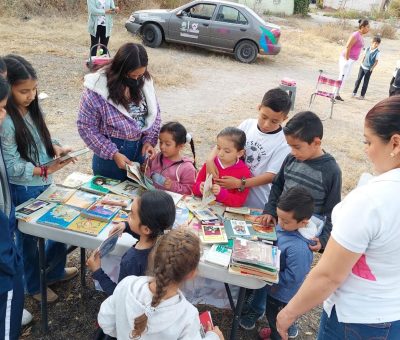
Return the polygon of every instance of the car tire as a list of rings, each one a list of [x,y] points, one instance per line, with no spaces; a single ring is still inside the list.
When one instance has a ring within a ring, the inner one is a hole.
[[[154,24],[149,23],[144,26],[142,32],[142,37],[144,45],[154,48],[158,47],[161,45],[163,38],[161,29],[156,25]]]
[[[255,61],[257,57],[258,53],[258,49],[256,44],[253,42],[249,40],[244,40],[239,42],[235,48],[234,53],[236,59],[241,62],[246,63],[251,63]]]

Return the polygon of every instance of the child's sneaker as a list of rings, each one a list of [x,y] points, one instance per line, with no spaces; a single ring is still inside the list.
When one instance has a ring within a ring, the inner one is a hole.
[[[356,93],[352,93],[352,97],[356,97]]]
[[[247,313],[242,313],[242,315],[239,321],[239,325],[244,329],[247,330],[251,330],[255,328],[255,322],[263,318],[265,314],[265,312],[261,313],[259,313],[255,311],[251,307],[245,312]]]
[[[298,336],[299,332],[297,326],[297,324],[295,323],[291,325],[288,330],[288,338],[291,339],[296,338]]]
[[[263,328],[259,331],[259,335],[260,339],[265,340],[269,340],[271,335],[271,329],[269,327],[265,327]]]

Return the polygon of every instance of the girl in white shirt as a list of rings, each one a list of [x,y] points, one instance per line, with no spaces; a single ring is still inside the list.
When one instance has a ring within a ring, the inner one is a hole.
[[[329,242],[319,262],[306,279],[297,293],[277,317],[277,328],[283,339],[287,339],[287,329],[297,318],[324,301],[324,310],[322,314],[318,336],[318,340],[383,338],[389,340],[399,339],[400,329],[400,242],[400,214],[399,203],[400,181],[400,96],[392,96],[378,103],[366,114],[364,130],[366,152],[374,167],[377,175],[348,194],[345,199],[334,208],[332,215],[333,228]]]
[[[150,269],[153,277],[144,277],[128,276],[118,284],[113,294],[102,303],[98,317],[98,322],[104,333],[119,339],[164,340],[174,340],[179,339],[194,340],[201,339],[201,326],[197,309],[186,300],[179,288],[185,281],[191,279],[195,276],[200,257],[200,242],[197,236],[188,231],[180,230],[173,230],[159,238],[150,256]],[[212,340],[223,340],[224,338],[219,328],[209,325],[205,338]]]

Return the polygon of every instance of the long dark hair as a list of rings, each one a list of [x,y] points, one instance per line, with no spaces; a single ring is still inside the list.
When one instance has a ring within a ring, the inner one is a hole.
[[[148,63],[148,58],[146,50],[142,45],[133,43],[126,43],[119,48],[112,61],[106,68],[107,83],[109,94],[109,98],[113,100],[116,104],[122,104],[128,111],[130,102],[139,103],[142,98],[141,89],[143,87],[145,79],[150,79],[150,73],[146,70],[143,77],[140,81],[139,88],[135,91],[129,88],[130,98],[127,98],[125,94],[126,85],[124,83],[124,79],[129,75],[127,74],[141,67],[147,67]]]
[[[15,129],[15,138],[18,152],[23,159],[36,165],[39,163],[39,155],[38,148],[31,133],[26,125],[23,117],[16,104],[12,95],[11,95],[7,103],[6,108],[7,113],[12,119]],[[17,55],[7,55],[4,59],[7,69],[7,78],[12,89],[13,86],[27,80],[37,80],[37,76],[35,71],[30,63],[22,57]],[[39,105],[38,98],[37,92],[35,98],[28,107],[31,118],[45,147],[47,153],[49,157],[54,158],[55,154],[52,143],[50,133],[45,123],[43,114]]]
[[[6,98],[8,98],[10,90],[10,87],[6,79],[2,76],[0,76],[0,101],[2,101]]]

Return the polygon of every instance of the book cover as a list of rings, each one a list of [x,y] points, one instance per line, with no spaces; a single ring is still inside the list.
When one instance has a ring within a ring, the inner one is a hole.
[[[104,195],[110,191],[109,187],[114,186],[120,183],[120,181],[102,176],[94,176],[90,181],[86,183],[81,186],[81,189],[92,193]]]
[[[95,219],[103,221],[107,221],[114,217],[121,208],[122,207],[116,206],[108,205],[97,202],[87,209],[83,211],[82,210],[82,215],[88,218]]]
[[[123,208],[127,208],[131,203],[133,201],[129,198],[125,196],[116,194],[108,193],[102,198],[100,202],[104,204],[111,205],[119,206]]]
[[[229,212],[243,215],[247,215],[250,214],[251,211],[250,208],[246,207],[226,207],[226,211]]]
[[[271,226],[265,226],[258,224],[249,222],[242,220],[233,220],[225,219],[224,222],[225,230],[227,235],[229,239],[240,237],[255,240],[259,239],[264,240],[275,241],[277,240],[277,236],[276,232],[275,227]]]
[[[190,212],[188,208],[184,207],[176,207],[176,215],[174,223],[172,227],[172,229],[175,229],[184,228],[188,226],[193,216]]]
[[[226,234],[224,230],[223,225],[213,224],[214,225],[209,224],[211,225],[202,225],[201,228],[201,239],[203,243],[227,243],[228,241]]]
[[[82,209],[86,209],[92,205],[94,203],[101,198],[101,196],[91,193],[79,190],[78,190],[64,203],[67,205],[73,206]]]
[[[126,211],[122,209],[120,209],[117,213],[112,220],[113,224],[114,223],[126,222],[128,220],[129,212]]]
[[[76,190],[76,189],[67,188],[59,187],[58,186],[53,184],[48,187],[44,192],[37,197],[37,199],[52,202],[60,203],[64,203],[73,195]]]
[[[206,179],[204,183],[203,189],[202,202],[203,206],[207,206],[210,203],[214,201],[215,201],[216,198],[212,191],[212,187],[213,183],[212,181],[213,177],[211,174],[207,174]]]
[[[205,311],[199,315],[201,326],[201,336],[204,338],[210,324],[211,327],[214,327],[213,324],[210,311]]]
[[[193,211],[193,212],[198,219],[202,221],[218,221],[220,220],[218,216],[214,214],[211,210],[207,208],[202,208],[204,209],[198,209]]]
[[[218,244],[214,244],[206,253],[204,258],[206,262],[212,263],[227,268],[230,262],[231,258],[232,250],[227,247],[223,245]]]
[[[116,232],[108,236],[101,244],[98,248],[100,258],[102,258],[110,253],[114,250],[119,238],[121,234],[121,232]]]
[[[65,229],[71,223],[80,215],[80,211],[72,207],[62,205],[58,204],[39,218],[36,223],[58,227]]]
[[[16,211],[15,212],[16,218],[27,222],[31,221],[39,217],[49,210],[51,208],[55,206],[55,203],[53,203],[31,198],[33,199],[31,199],[16,207]]]
[[[232,256],[232,260],[245,263],[258,264],[264,266],[268,266],[273,268],[277,268],[277,247],[272,245],[261,242],[248,240],[242,238],[234,239]]]
[[[93,236],[97,236],[103,229],[107,224],[107,222],[87,218],[83,216],[80,216],[74,220],[67,228],[67,230],[73,231],[86,234]]]
[[[62,186],[70,188],[78,188],[85,183],[89,182],[93,177],[94,176],[78,172],[74,172],[68,176],[64,181],[62,184]]]
[[[126,196],[130,198],[132,198],[140,196],[141,192],[141,190],[136,183],[129,180],[126,180],[114,186],[110,187],[109,188],[110,191],[116,194]]]
[[[147,190],[155,190],[155,188],[152,179],[148,177],[142,172],[140,168],[140,164],[136,162],[133,162],[132,165],[126,165],[127,175],[127,177],[131,179],[138,184],[138,185]]]

